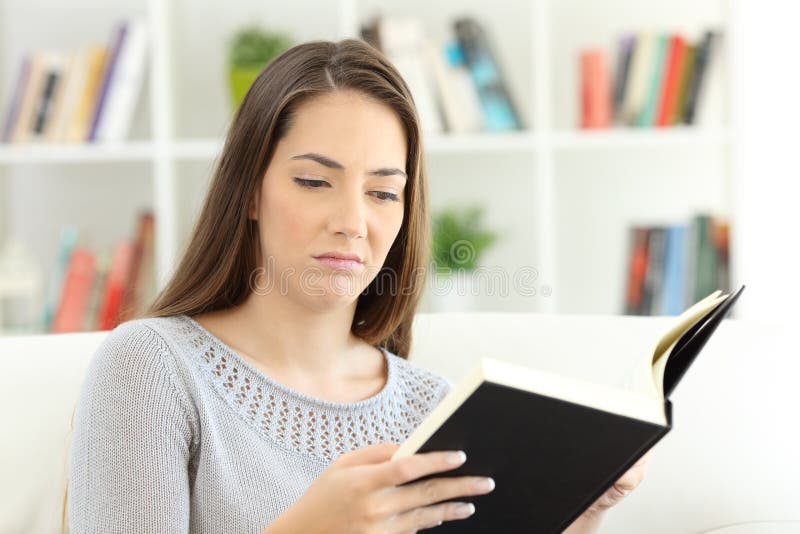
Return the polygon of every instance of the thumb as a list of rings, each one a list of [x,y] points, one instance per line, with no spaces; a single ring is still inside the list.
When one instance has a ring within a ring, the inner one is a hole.
[[[390,442],[382,442],[351,451],[341,455],[337,461],[341,466],[355,465],[372,464],[384,462],[390,460],[395,451],[401,446]]]

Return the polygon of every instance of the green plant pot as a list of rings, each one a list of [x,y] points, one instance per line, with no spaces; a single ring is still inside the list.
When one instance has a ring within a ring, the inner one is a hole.
[[[229,80],[231,101],[232,109],[236,110],[239,106],[253,82],[263,69],[265,65],[259,64],[252,65],[233,65],[229,67]]]

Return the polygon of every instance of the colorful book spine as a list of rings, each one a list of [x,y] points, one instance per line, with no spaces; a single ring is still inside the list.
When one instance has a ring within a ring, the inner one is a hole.
[[[66,272],[69,264],[72,253],[76,246],[78,238],[78,229],[70,226],[63,229],[61,235],[59,248],[51,275],[47,293],[45,300],[42,321],[42,330],[49,331],[60,301]]]
[[[642,310],[644,281],[647,269],[648,250],[647,252],[649,228],[643,227],[633,227],[630,232],[629,261],[627,285],[625,303],[625,314],[630,315],[636,315],[641,314]]]
[[[670,117],[670,124],[675,125],[683,123],[684,111],[690,86],[692,82],[697,46],[692,44],[687,44],[685,50],[678,91],[677,101]]]
[[[581,53],[581,128],[606,128],[611,126],[612,114],[612,96],[610,92],[611,86],[610,75],[606,60],[605,51],[598,49],[591,49]]]
[[[83,321],[91,295],[92,287],[95,275],[95,259],[93,253],[85,249],[76,249],[73,253],[67,270],[60,304],[52,325],[51,332],[56,333],[77,332],[82,330]]]
[[[465,60],[476,86],[482,107],[484,122],[484,129],[488,131],[503,131],[520,129],[524,128],[519,114],[512,99],[498,62],[490,46],[483,28],[477,21],[466,16],[455,21],[454,25],[455,33],[464,52]]]
[[[627,85],[631,67],[631,61],[636,43],[636,39],[634,35],[625,35],[619,41],[617,62],[614,81],[613,98],[613,112],[614,118],[618,121],[622,121],[622,108],[625,98]]]
[[[126,23],[122,23],[117,26],[114,32],[111,45],[109,48],[109,53],[98,89],[87,138],[88,141],[96,141],[100,119],[104,112],[107,99],[112,82],[115,76],[115,72],[118,67],[119,57],[126,37],[127,27]]]
[[[130,240],[124,239],[119,241],[114,245],[111,262],[98,315],[98,321],[96,326],[97,330],[111,330],[118,324],[124,292],[130,281],[130,273],[134,250],[133,244]]]
[[[642,110],[638,117],[637,126],[644,127],[654,126],[664,70],[664,61],[667,44],[667,37],[664,35],[658,35],[655,39],[652,58],[650,66],[649,78],[645,94],[645,98]]]
[[[686,244],[686,227],[682,225],[671,225],[667,227],[664,265],[662,315],[679,315],[685,309],[686,303],[684,299],[685,293],[684,289],[686,264],[685,250]]]
[[[672,117],[674,116],[677,105],[680,80],[685,53],[685,40],[679,35],[671,35],[669,42],[666,64],[665,78],[663,84],[663,88],[658,108],[658,112],[655,124],[660,127],[668,126],[672,124]]]
[[[705,31],[701,42],[698,46],[694,63],[690,84],[687,90],[685,108],[683,111],[683,121],[690,125],[694,123],[698,104],[703,87],[716,37],[715,32],[711,31]]]
[[[54,62],[47,71],[44,86],[35,115],[32,133],[33,139],[40,139],[44,131],[45,126],[52,114],[53,102],[57,87],[61,83],[62,75],[62,64]]]
[[[1,141],[9,144],[12,140],[15,125],[18,119],[22,103],[29,78],[31,66],[31,60],[27,56],[21,63],[16,85],[11,99],[9,103],[3,128]]]

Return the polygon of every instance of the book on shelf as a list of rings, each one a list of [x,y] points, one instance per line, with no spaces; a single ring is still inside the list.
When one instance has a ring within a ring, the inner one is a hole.
[[[624,301],[624,313],[630,315],[678,315],[687,303],[701,298],[715,288],[730,289],[729,223],[726,219],[698,213],[688,224],[667,224],[647,226],[636,225],[630,228]]]
[[[659,97],[658,110],[655,121],[655,125],[661,127],[670,125],[673,117],[676,115],[676,107],[678,103],[678,91],[680,83],[680,77],[683,71],[683,63],[685,59],[686,43],[684,38],[680,35],[675,34],[669,37],[669,41],[667,47],[667,54],[665,64],[664,79]]]
[[[120,322],[139,315],[147,308],[157,291],[154,266],[154,244],[155,222],[151,211],[139,213],[136,234],[132,239],[125,237],[116,240],[111,250],[92,251],[81,242],[78,230],[72,226],[63,230],[58,256],[52,273],[43,316],[43,330],[49,332],[71,332],[113,329]]]
[[[667,36],[663,34],[659,34],[655,36],[653,44],[653,57],[650,59],[646,73],[645,98],[641,110],[639,110],[636,125],[643,127],[653,126],[655,122],[656,108],[658,102],[658,98],[664,78],[664,61],[667,44]]]
[[[95,275],[95,257],[92,252],[79,247],[72,252],[66,273],[59,306],[51,328],[51,332],[60,333],[80,331],[82,327],[82,319],[86,313],[92,290],[92,285]]]
[[[465,63],[471,74],[476,87],[484,119],[484,128],[489,131],[499,131],[520,130],[524,128],[521,118],[511,94],[506,77],[503,72],[498,55],[490,42],[485,27],[472,17],[462,17],[454,21],[455,33],[465,59]]]
[[[587,49],[581,52],[580,102],[584,103],[588,100],[601,100],[612,107],[613,124],[624,126],[647,127],[668,127],[682,124],[691,125],[697,122],[698,111],[703,102],[703,95],[709,83],[708,74],[711,65],[718,62],[715,58],[720,47],[721,33],[715,30],[705,30],[698,42],[690,42],[681,34],[649,31],[625,34],[619,38],[616,47],[616,63],[613,75],[603,82],[587,85],[584,53],[602,54],[604,62],[606,53],[595,49]],[[582,106],[581,127],[590,127],[585,119],[585,111]],[[588,86],[590,94],[585,95]]]
[[[581,52],[581,128],[606,128],[612,125],[612,116],[611,104],[612,100],[610,75],[604,52],[598,49],[589,49]]]
[[[671,394],[744,290],[743,286],[730,295],[715,291],[683,312],[648,352],[644,348],[620,387],[611,387],[484,357],[439,403],[394,454],[393,459],[427,451],[464,450],[468,460],[459,468],[427,477],[475,475],[493,477],[497,487],[491,494],[456,499],[475,503],[476,513],[468,519],[441,524],[436,531],[465,533],[492,532],[533,532],[547,534],[562,532],[673,428]],[[613,347],[597,347],[598,354],[617,350]]]
[[[719,35],[715,32],[711,31],[705,31],[701,41],[697,46],[692,75],[689,79],[685,104],[682,120],[687,124],[693,124],[697,113],[698,103],[705,85],[705,79],[708,73],[709,67],[713,52],[716,47],[716,43],[719,39]]]
[[[76,51],[31,51],[22,60],[6,110],[0,141],[7,143],[44,142],[117,142],[129,137],[132,117],[136,107],[146,67],[147,25],[143,20],[134,19],[118,23],[108,46],[90,45]]]
[[[63,289],[64,281],[71,256],[77,244],[78,238],[78,229],[72,226],[69,226],[62,229],[59,241],[59,246],[53,268],[50,274],[50,279],[45,297],[42,318],[42,326],[45,331],[49,331],[61,301],[61,296]]]
[[[466,17],[453,20],[448,38],[436,41],[427,34],[420,19],[416,18],[380,15],[361,27],[361,38],[381,50],[396,67],[408,85],[419,113],[422,129],[428,133],[466,133],[516,130],[524,127],[501,68],[499,58],[483,26],[474,19]]]
[[[443,131],[442,121],[438,110],[431,78],[424,51],[426,37],[421,19],[411,17],[396,17],[380,16],[375,19],[375,32],[381,50],[394,65],[405,81],[413,97],[423,131],[430,134],[437,134]]]

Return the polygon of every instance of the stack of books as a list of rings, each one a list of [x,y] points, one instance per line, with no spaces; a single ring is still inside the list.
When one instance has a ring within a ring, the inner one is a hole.
[[[708,30],[697,43],[688,42],[681,34],[644,33],[625,35],[619,40],[615,70],[612,77],[605,50],[598,48],[584,49],[580,55],[580,101],[581,105],[580,124],[581,128],[607,128],[614,125],[641,127],[666,127],[684,124],[691,125],[696,122],[699,101],[708,77],[709,66],[719,46],[720,32]]]
[[[107,46],[95,45],[73,52],[37,51],[30,53],[22,60],[0,132],[0,141],[7,143],[43,142],[64,143],[99,142],[117,142],[127,138],[143,80],[146,65],[147,27],[143,21],[133,20],[118,23]]]
[[[656,225],[648,226],[635,225],[630,228],[626,289],[624,301],[624,313],[628,315],[677,315],[686,307],[687,303],[696,301],[717,288],[726,291],[730,289],[730,225],[726,219],[698,213],[689,224]]]
[[[524,125],[513,99],[496,53],[483,26],[474,19],[467,17],[454,20],[450,32],[452,36],[439,44],[426,35],[421,21],[415,18],[407,18],[379,16],[361,28],[362,38],[383,52],[395,66],[408,85],[415,102],[423,131],[434,134],[444,133],[461,134],[518,130],[524,129]]]
[[[116,241],[111,252],[103,251],[97,253],[80,244],[77,228],[68,227],[63,230],[59,249],[46,296],[42,322],[44,331],[58,333],[112,329],[121,322],[138,315],[146,309],[156,292],[154,265],[154,216],[149,210],[139,215],[136,239],[123,238]]]

